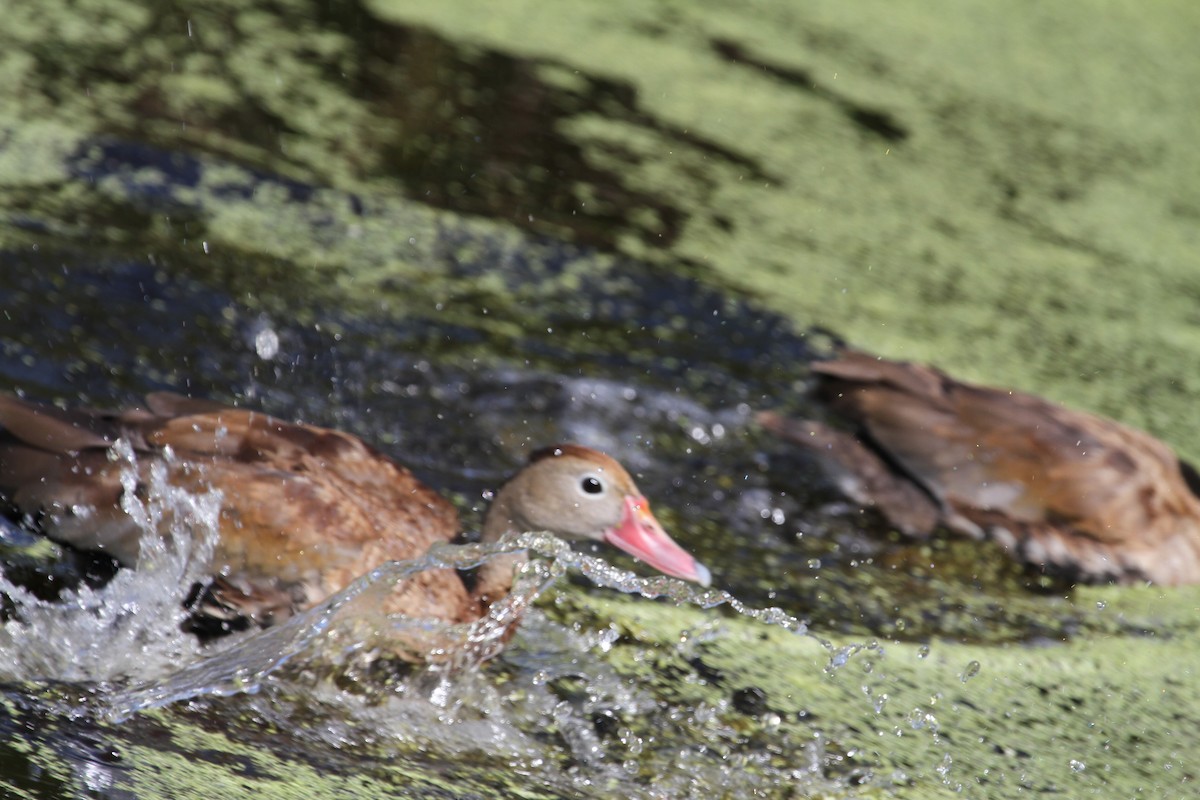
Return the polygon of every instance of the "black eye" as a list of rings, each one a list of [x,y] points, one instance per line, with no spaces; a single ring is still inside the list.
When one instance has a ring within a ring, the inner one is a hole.
[[[597,478],[591,476],[587,476],[581,482],[581,487],[584,492],[590,494],[600,494],[603,490],[603,486]]]

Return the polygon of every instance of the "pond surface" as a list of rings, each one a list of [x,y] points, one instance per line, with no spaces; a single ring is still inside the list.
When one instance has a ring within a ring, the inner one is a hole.
[[[458,505],[468,531],[477,530],[487,497],[534,447],[567,440],[603,448],[632,469],[669,532],[713,570],[715,585],[753,608],[779,607],[776,622],[804,621],[801,633],[753,619],[698,593],[655,602],[656,589],[561,553],[528,591],[535,603],[513,645],[488,663],[418,670],[361,657],[354,634],[360,598],[279,630],[203,648],[177,630],[182,590],[196,564],[167,561],[158,573],[124,576],[57,609],[10,591],[16,614],[0,637],[0,782],[8,791],[43,798],[357,794],[426,797],[942,796],[975,785],[995,796],[1186,784],[1195,745],[1179,747],[1155,723],[1162,702],[1198,720],[1184,657],[1197,625],[1170,597],[1063,586],[1010,563],[993,547],[941,538],[912,544],[842,500],[811,463],[753,426],[759,408],[820,416],[805,395],[808,361],[827,352],[837,336],[779,312],[779,297],[751,293],[696,251],[697,226],[721,235],[748,222],[722,183],[797,184],[794,167],[683,124],[625,81],[552,56],[517,55],[359,4],[296,4],[250,12],[217,2],[202,10],[113,3],[107,10],[70,10],[75,27],[13,26],[33,99],[0,136],[3,237],[0,241],[0,389],[60,403],[118,407],[163,387],[353,432],[401,461]],[[882,106],[818,82],[809,99],[873,147],[904,143],[910,132]],[[60,550],[6,529],[1,553],[10,575],[68,575],[76,565]],[[713,60],[793,86],[813,77],[742,48],[726,34],[706,44]],[[761,240],[788,254],[807,244],[764,218]],[[130,716],[111,714],[139,690],[160,698]],[[678,172],[658,185],[647,177],[667,149]],[[360,588],[369,596],[396,576],[374,575]],[[600,549],[588,553],[637,572],[634,563]],[[1129,664],[1119,675],[1092,665]]]

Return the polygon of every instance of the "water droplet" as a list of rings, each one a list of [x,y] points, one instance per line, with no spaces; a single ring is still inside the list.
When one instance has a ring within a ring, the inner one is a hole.
[[[1073,759],[1068,763],[1073,771],[1078,773],[1086,770],[1086,764],[1083,762]]]
[[[976,660],[972,660],[967,665],[964,671],[960,676],[960,680],[965,683],[977,675],[981,668],[980,662]]]
[[[264,327],[256,333],[254,341],[255,350],[258,356],[264,360],[271,360],[278,354],[280,345],[278,334],[271,327]]]
[[[936,726],[936,717],[918,708],[910,712],[907,719],[909,726],[915,730]]]
[[[928,657],[930,653],[930,648],[928,644],[919,646],[917,653],[917,657],[920,659],[924,659]]]

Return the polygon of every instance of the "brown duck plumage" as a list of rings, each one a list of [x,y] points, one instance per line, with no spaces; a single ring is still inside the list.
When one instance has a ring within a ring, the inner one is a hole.
[[[1200,508],[1194,471],[1154,437],[1103,417],[1058,406],[1033,395],[961,383],[930,367],[845,351],[838,359],[814,364],[818,397],[856,428],[852,435],[812,420],[792,421],[768,411],[758,416],[763,426],[817,454],[852,500],[878,508],[897,528],[913,536],[927,535],[938,524],[975,537],[992,536],[1017,557],[1034,564],[1058,568],[1086,579],[1184,584],[1200,581]]]
[[[165,465],[170,483],[195,491],[217,489],[222,493],[219,534],[208,584],[193,609],[202,622],[248,619],[266,625],[320,601],[383,562],[421,556],[432,544],[457,538],[460,525],[454,507],[402,467],[348,433],[283,421],[261,413],[159,392],[149,396],[145,407],[116,412],[55,409],[0,395],[0,491],[14,509],[52,538],[81,550],[104,552],[125,567],[137,567],[141,530],[121,508],[122,474],[128,463],[110,458],[110,448],[119,437],[129,441],[136,455],[139,491],[144,491],[151,467]],[[511,531],[546,530],[568,537],[606,540],[670,574],[707,583],[708,573],[663,533],[629,474],[613,459],[584,447],[566,445],[542,452],[503,486],[485,519],[483,540],[494,540]],[[453,569],[422,572],[389,597],[384,611],[456,622],[476,619],[486,605],[510,590],[513,558],[485,565],[472,592]]]

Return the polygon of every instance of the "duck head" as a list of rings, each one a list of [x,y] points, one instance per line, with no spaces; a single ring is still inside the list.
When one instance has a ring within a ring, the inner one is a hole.
[[[505,534],[529,531],[548,531],[566,539],[604,541],[670,576],[692,581],[707,587],[711,582],[711,572],[671,539],[650,510],[650,506],[627,471],[610,456],[579,445],[560,445],[535,452],[527,465],[500,489],[484,520],[482,540],[495,541]],[[508,590],[514,560],[497,559],[482,568],[476,593],[484,599],[493,598]]]

